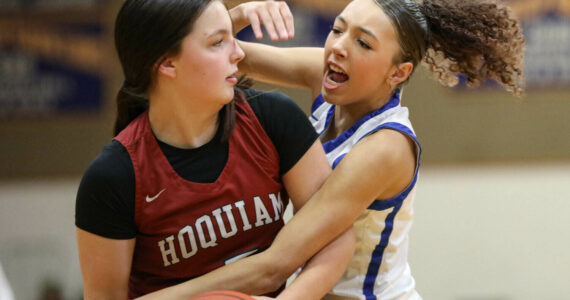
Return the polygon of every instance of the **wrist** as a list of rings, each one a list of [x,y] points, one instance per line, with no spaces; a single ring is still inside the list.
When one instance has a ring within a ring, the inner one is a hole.
[[[236,34],[248,25],[249,25],[249,23],[244,11],[244,4],[240,4],[229,10],[230,18],[231,18],[234,31],[234,35]]]

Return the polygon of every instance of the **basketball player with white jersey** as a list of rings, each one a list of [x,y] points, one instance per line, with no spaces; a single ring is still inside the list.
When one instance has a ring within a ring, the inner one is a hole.
[[[326,212],[335,212],[331,218],[331,231],[353,222],[357,237],[357,250],[343,276],[325,299],[420,299],[407,261],[409,233],[413,218],[413,202],[420,163],[421,147],[409,121],[407,108],[401,106],[402,87],[423,60],[442,83],[454,83],[456,73],[465,73],[469,84],[476,84],[487,78],[495,79],[507,89],[517,95],[521,94],[523,81],[522,71],[524,40],[517,21],[506,7],[495,1],[425,0],[420,3],[409,0],[353,0],[336,18],[323,48],[280,48],[252,43],[240,43],[247,56],[240,64],[241,71],[259,80],[294,87],[312,89],[314,100],[309,118],[319,134],[329,161],[334,170],[320,190],[309,201],[311,207],[328,204]],[[324,218],[325,211],[314,209],[313,219]]]

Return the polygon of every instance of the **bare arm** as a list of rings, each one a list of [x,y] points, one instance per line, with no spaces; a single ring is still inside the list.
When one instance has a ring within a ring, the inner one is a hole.
[[[364,139],[348,153],[322,187],[280,233],[269,250],[275,251],[274,255],[285,255],[289,252],[294,251],[297,258],[301,259],[312,251],[316,251],[322,244],[352,224],[361,213],[376,199],[387,199],[391,198],[406,188],[413,178],[415,169],[415,144],[401,133],[390,130],[382,130]],[[308,299],[317,285],[318,279],[315,275],[325,264],[317,264],[313,265],[309,263],[297,279],[280,295],[277,299]],[[282,252],[281,247],[290,249]],[[316,255],[313,260],[319,259]]]
[[[414,147],[410,140],[402,134],[391,130],[382,130],[364,139],[349,152],[320,188],[279,233],[269,249],[263,252],[240,260],[185,283],[147,295],[143,299],[186,299],[200,292],[222,288],[236,290],[255,295],[264,294],[277,288],[299,267],[352,226],[357,217],[376,199],[388,199],[405,188],[413,177],[415,166],[415,158]],[[322,147],[312,147],[290,172],[297,167],[299,172],[306,167],[313,167],[326,163],[327,167],[321,175],[288,178],[287,180],[301,180],[317,188],[329,172],[328,163],[322,156]],[[314,276],[319,268],[308,265],[310,272],[304,277],[311,277],[291,286],[289,292],[291,296],[304,292],[303,288],[316,280]],[[303,196],[292,190],[292,196]],[[319,266],[317,258],[320,256],[315,256],[315,266]]]
[[[253,294],[263,294],[276,289],[299,267],[348,228],[365,208],[375,199],[388,199],[407,186],[414,174],[415,160],[413,146],[409,140],[401,134],[390,130],[382,130],[361,141],[342,161],[324,184],[319,187],[331,170],[323,155],[322,148],[317,141],[301,160],[284,176],[290,185],[298,180],[315,189],[321,187],[280,232],[269,249],[257,255],[243,259],[188,282],[147,295],[144,299],[187,299],[191,296],[204,291],[220,289],[231,289]],[[77,239],[84,282],[86,299],[124,299],[127,294],[129,276],[135,240],[114,240],[105,238],[77,229]],[[299,278],[283,294],[284,298],[299,294],[312,282],[317,282],[327,266],[329,248],[341,257],[351,252],[350,241],[345,246],[327,248],[313,258]],[[308,190],[291,188],[293,197],[310,197]],[[327,280],[342,273],[343,267],[333,270]],[[333,243],[341,243],[342,237]],[[340,257],[340,265],[345,259]],[[321,258],[326,263],[320,264]]]
[[[313,256],[320,248],[309,255],[297,258],[297,249],[282,249],[289,252],[277,252],[266,255],[267,250],[250,258],[246,258],[215,270],[202,276],[181,284],[158,291],[141,297],[141,299],[187,299],[192,296],[205,291],[224,289],[234,290],[257,295],[271,292],[280,287],[295,270]],[[316,141],[303,156],[283,177],[284,185],[296,208],[303,206],[315,191],[319,189],[331,171],[330,166],[325,156],[324,151],[319,141]],[[339,262],[346,260],[352,255],[355,239],[345,238],[335,244],[330,246],[336,249],[328,251],[328,255],[338,257]],[[339,277],[345,267],[336,262],[327,261],[331,268],[326,269],[330,274],[322,273],[318,276],[338,276],[330,279],[331,284],[326,289],[328,290]],[[288,253],[283,258],[274,254]],[[323,244],[321,248],[330,242],[334,236]]]
[[[320,48],[282,48],[253,43],[240,42],[240,46],[244,49],[246,56],[239,66],[240,72],[261,81],[299,88],[311,89],[315,97],[320,92],[324,65],[324,50]],[[251,23],[256,38],[261,39],[262,35],[261,25],[262,23],[273,41],[291,39],[294,35],[293,17],[285,1],[253,1],[241,4],[231,9],[230,14],[236,33]]]
[[[251,77],[258,80],[290,87],[309,89],[313,90],[313,94],[320,92],[322,81],[324,65],[324,48],[318,48],[300,47],[286,48],[276,47],[257,43],[239,42],[240,45],[246,54],[245,58],[239,64],[239,71]]]
[[[84,298],[87,300],[94,300],[103,299],[110,300],[114,299],[123,300],[127,298],[128,292],[128,283],[131,267],[132,258],[134,250],[135,239],[123,240],[118,240],[106,238],[93,234],[76,227],[76,232],[80,263],[81,267],[84,286]]]
[[[353,255],[356,242],[355,232],[351,228],[338,237],[328,245],[317,253],[304,267],[300,275],[284,291],[280,293],[277,299],[282,300],[289,299],[293,300],[298,299],[320,299],[329,291],[343,274]],[[351,244],[352,248],[348,248]]]
[[[350,228],[322,249],[313,257],[306,264],[300,276],[288,287],[280,294],[278,298],[283,300],[288,299],[294,300],[299,299],[321,299],[334,285],[342,275],[354,253],[356,241],[354,232],[351,225]],[[307,180],[307,175],[303,169],[293,169],[284,176],[284,181],[292,200],[295,209],[300,210],[306,204],[313,192],[321,186],[322,182],[314,185],[315,189],[308,190],[298,188],[303,186],[302,182]],[[318,148],[317,151],[321,154],[315,156],[313,161],[309,163],[315,166],[306,166],[312,169],[324,164],[329,165],[320,142],[318,141],[312,146]],[[297,255],[294,251],[292,256]]]
[[[280,276],[292,273],[307,260],[315,255],[298,278],[277,298],[282,299],[309,299],[324,291],[318,290],[319,278],[327,264],[321,264],[320,260],[327,260],[327,250],[335,251],[333,247],[323,249],[320,254],[314,255],[331,241],[335,240],[331,245],[345,239],[353,239],[350,234],[335,238],[353,225],[357,217],[376,199],[390,199],[407,187],[413,178],[416,164],[415,147],[412,141],[401,133],[390,130],[382,130],[364,139],[349,152],[322,186],[278,234],[271,247],[262,253],[245,258],[230,265],[225,270],[219,269],[204,276],[219,279],[219,276],[229,276],[229,268],[233,268],[233,272],[240,273],[244,276],[263,265],[274,270],[272,275],[277,283],[284,279]],[[338,264],[349,263],[341,259]],[[246,291],[252,294],[257,293]]]

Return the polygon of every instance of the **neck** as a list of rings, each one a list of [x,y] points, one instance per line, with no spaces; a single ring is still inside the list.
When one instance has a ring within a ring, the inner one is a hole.
[[[336,105],[334,116],[331,127],[334,127],[334,137],[337,137],[366,115],[384,106],[392,99],[393,91],[391,91],[388,96],[384,96],[372,101],[355,101],[351,103],[343,105]]]
[[[197,101],[191,97],[181,97],[172,92],[167,93],[155,93],[150,95],[149,117],[152,130],[156,137],[160,140],[170,145],[180,148],[197,148],[209,142],[215,136],[219,123],[219,112],[222,106],[218,105],[207,105],[207,103]]]

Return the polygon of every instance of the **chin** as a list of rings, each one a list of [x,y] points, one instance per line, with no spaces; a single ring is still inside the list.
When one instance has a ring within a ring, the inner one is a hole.
[[[225,104],[229,103],[234,99],[235,95],[233,89],[231,93],[226,93],[228,94],[224,95],[223,102]]]
[[[234,92],[235,94],[233,87],[228,88],[227,86],[224,87],[219,89],[219,91],[217,95],[219,100],[224,102],[228,102],[232,100],[234,96]]]
[[[335,93],[331,93],[327,92],[324,88],[321,90],[321,94],[324,100],[328,103],[335,105],[337,105],[343,101],[338,101],[342,99],[340,95],[335,95]]]

